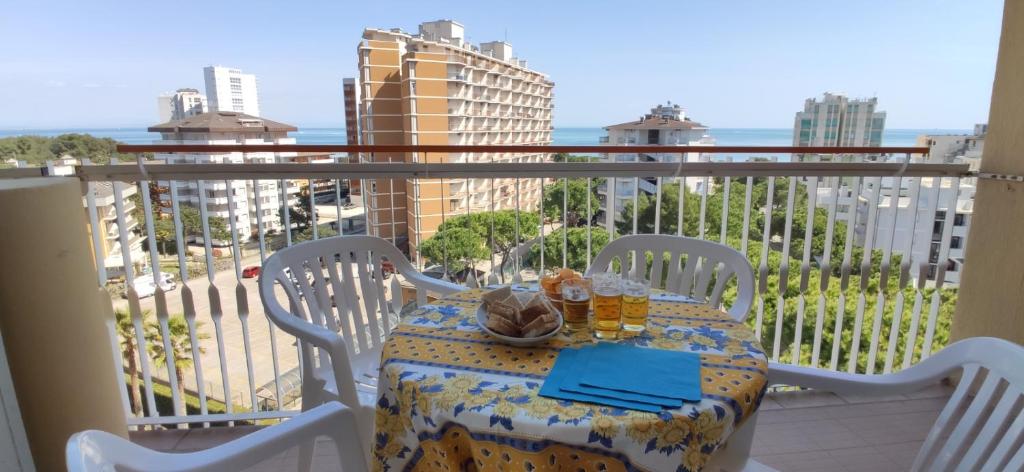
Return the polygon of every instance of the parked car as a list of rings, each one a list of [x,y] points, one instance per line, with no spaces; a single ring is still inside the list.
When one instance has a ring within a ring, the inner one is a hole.
[[[153,296],[156,291],[156,285],[153,280],[151,272],[148,274],[139,274],[133,281],[133,287],[138,297],[143,298]],[[165,273],[161,273],[160,288],[167,292],[176,289],[176,285],[172,274]],[[123,295],[127,298],[127,292]]]
[[[242,278],[254,278],[260,275],[260,266],[249,266],[244,268],[242,272]]]

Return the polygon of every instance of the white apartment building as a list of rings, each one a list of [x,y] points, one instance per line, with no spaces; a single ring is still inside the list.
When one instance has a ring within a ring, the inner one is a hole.
[[[233,212],[239,237],[242,241],[257,236],[260,222],[264,231],[283,231],[279,212],[283,201],[294,202],[299,191],[298,185],[291,181],[286,181],[286,187],[282,191],[279,180],[261,180],[256,187],[251,180],[232,180],[230,184],[224,181],[204,181],[208,215],[229,219],[231,215],[230,201],[234,204]],[[216,111],[150,127],[148,131],[161,133],[161,144],[295,144],[295,139],[287,134],[298,129],[294,126],[236,112]],[[170,164],[243,163],[260,163],[291,162],[297,153],[291,152],[255,152],[249,153],[225,152],[216,154],[204,153],[173,153],[157,154],[155,158]],[[176,188],[180,203],[200,207],[200,191],[198,181],[177,181]],[[160,191],[160,198],[170,203],[170,191]],[[170,181],[159,181],[158,186],[169,189]]]
[[[976,178],[961,178],[955,189],[950,179],[921,178],[917,208],[912,208],[912,192],[908,180],[902,180],[898,191],[894,191],[894,178],[865,179],[856,199],[855,241],[858,245],[865,246],[870,236],[873,248],[880,249],[888,245],[891,237],[894,252],[905,254],[909,250],[914,266],[913,276],[917,276],[916,267],[927,260],[928,268],[925,274],[928,280],[934,280],[940,268],[944,268],[944,282],[949,285],[958,285],[964,260],[964,250],[972,218],[976,183]],[[918,138],[918,145],[930,147],[928,156],[913,157],[913,162],[948,163],[965,163],[977,170],[984,144],[986,125],[976,125],[973,134],[953,135],[923,135]],[[854,200],[849,185],[843,185],[839,198],[839,208],[848,209]],[[874,220],[874,231],[869,235],[867,229],[876,188],[880,189]],[[829,197],[831,188],[818,188],[818,200],[820,207]],[[942,248],[942,236],[946,225],[952,225],[948,248]],[[851,221],[847,210],[836,215],[839,220]]]
[[[241,70],[222,66],[209,66],[204,68],[204,76],[206,92],[209,102],[209,110],[214,111],[227,111],[243,113],[255,117],[260,116],[260,110],[256,77],[252,74],[244,74]]]
[[[710,135],[707,127],[687,117],[682,107],[669,101],[664,105],[657,105],[638,120],[604,127],[608,135],[600,138],[600,144],[608,146],[647,145],[672,146],[715,146],[715,140]],[[681,158],[688,162],[709,161],[710,154],[693,152],[685,153],[685,157],[680,153],[614,153],[610,152],[603,155],[605,161],[632,162],[679,162]],[[640,191],[651,195],[656,193],[657,179],[640,179],[624,178],[615,180],[616,185],[614,211],[618,220],[624,218],[621,211],[626,203],[632,201],[634,193],[634,185],[639,184]],[[686,184],[691,191],[702,192],[703,179],[688,178]],[[601,202],[601,211],[606,212],[607,185],[599,189],[599,193],[604,196]],[[663,179],[663,182],[669,182],[673,179]]]
[[[877,97],[862,99],[851,99],[842,94],[825,93],[821,100],[810,98],[806,100],[802,111],[796,113],[794,123],[793,146],[808,147],[831,146],[854,147],[876,147],[881,145],[886,115],[884,111],[877,111]],[[796,160],[818,160],[823,157],[830,160],[836,156],[798,155]]]
[[[463,25],[453,20],[437,20],[419,25],[418,34],[405,33],[399,29],[366,29],[357,50],[359,70],[359,127],[362,144],[451,145],[545,145],[551,143],[551,120],[554,83],[544,74],[528,68],[526,61],[513,55],[512,46],[502,41],[485,42],[477,46],[467,42]],[[495,209],[515,209],[517,199],[523,211],[538,208],[543,178],[500,178],[495,179],[370,179],[366,181],[368,233],[389,239],[403,249],[408,245],[410,257],[415,259],[417,245],[434,234],[444,218],[489,209],[493,198]],[[361,158],[378,162],[540,162],[549,159],[549,153],[390,153],[378,152]]]
[[[206,96],[199,93],[198,89],[190,88],[177,89],[175,93],[162,95],[157,98],[159,119],[161,123],[179,120],[189,117],[208,112],[209,110]]]

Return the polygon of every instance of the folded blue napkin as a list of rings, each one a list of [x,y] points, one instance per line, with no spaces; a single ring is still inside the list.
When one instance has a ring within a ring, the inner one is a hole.
[[[562,390],[561,387],[567,378],[579,372],[576,360],[580,350],[571,348],[566,348],[561,351],[552,369],[549,373],[539,392],[540,396],[556,399],[594,403],[608,406],[656,413],[664,409],[658,405],[621,399]]]
[[[588,367],[579,372],[579,385],[624,392],[690,401],[701,401],[700,357],[697,353],[645,348],[609,343],[599,343],[590,349]]]
[[[560,387],[562,391],[572,392],[650,404],[666,408],[678,408],[682,406],[682,400],[678,398],[671,398],[653,395],[649,395],[618,390],[612,390],[580,384],[581,373],[586,372],[592,369],[607,369],[616,367],[609,365],[591,363],[591,355],[595,350],[592,346],[579,349],[575,356],[573,374],[563,379]]]

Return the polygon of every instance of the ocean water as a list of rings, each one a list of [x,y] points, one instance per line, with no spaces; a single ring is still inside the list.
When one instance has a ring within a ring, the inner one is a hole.
[[[792,130],[787,128],[712,128],[710,132],[719,146],[788,146],[792,144]],[[116,128],[94,129],[14,129],[0,130],[0,138],[13,136],[28,135],[54,136],[70,133],[86,133],[99,137],[108,137],[127,144],[147,144],[159,140],[159,134],[147,132],[144,128]],[[606,134],[602,128],[592,127],[564,127],[553,130],[553,145],[597,145],[600,137]],[[916,138],[923,134],[952,134],[969,133],[971,130],[947,129],[889,129],[884,132],[882,146],[912,146],[916,144]],[[345,128],[302,128],[293,134],[298,144],[345,144]]]

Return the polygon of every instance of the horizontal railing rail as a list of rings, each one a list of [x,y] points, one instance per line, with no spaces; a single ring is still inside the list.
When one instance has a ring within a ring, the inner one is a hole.
[[[677,163],[643,162],[542,163],[386,163],[310,164],[280,163],[276,164],[129,164],[82,166],[77,168],[76,175],[86,181],[133,181],[151,179],[172,180],[219,179],[307,179],[421,178],[426,179],[455,178],[495,178],[666,177],[822,176],[851,176],[962,177],[972,175],[967,164],[931,164],[812,162],[711,162]]]
[[[930,148],[911,146],[887,147],[809,147],[787,146],[682,146],[660,145],[573,146],[553,145],[377,145],[287,144],[153,144],[139,145],[119,144],[117,150],[123,153],[171,152],[192,153],[247,152],[308,152],[339,153],[385,153],[408,152],[437,153],[460,152],[482,153],[489,152],[526,153],[615,153],[695,153],[718,154],[778,154],[782,153],[801,154],[927,154]]]

